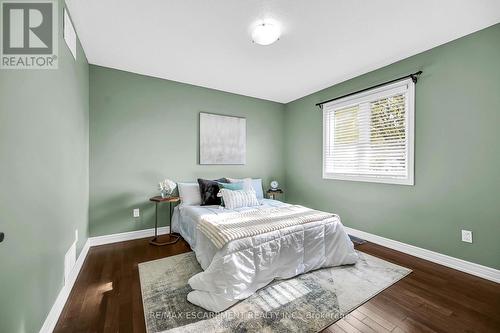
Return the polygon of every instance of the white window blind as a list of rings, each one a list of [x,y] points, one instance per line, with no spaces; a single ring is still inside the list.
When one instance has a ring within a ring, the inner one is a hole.
[[[408,79],[347,97],[323,105],[323,131],[324,135],[323,150],[323,178],[332,179],[377,182],[408,185],[413,185],[413,144],[414,110],[414,84],[412,80]]]

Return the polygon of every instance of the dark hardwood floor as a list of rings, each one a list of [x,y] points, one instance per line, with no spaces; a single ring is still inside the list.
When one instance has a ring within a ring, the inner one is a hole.
[[[486,280],[457,271],[386,248],[370,243],[356,246],[361,251],[412,269],[413,273],[373,298],[344,318],[328,328],[324,332],[458,332],[500,332],[500,285]],[[138,271],[138,263],[190,251],[189,245],[182,240],[174,245],[159,247],[148,244],[148,239],[136,240],[99,246],[91,248],[55,329],[55,332],[145,332],[144,318]]]

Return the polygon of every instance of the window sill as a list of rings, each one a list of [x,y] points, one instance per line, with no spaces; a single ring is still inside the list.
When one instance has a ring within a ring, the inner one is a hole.
[[[364,182],[381,183],[399,185],[414,186],[414,181],[413,177],[403,178],[379,177],[355,175],[335,174],[323,173],[323,179],[334,180],[340,180],[351,181]]]

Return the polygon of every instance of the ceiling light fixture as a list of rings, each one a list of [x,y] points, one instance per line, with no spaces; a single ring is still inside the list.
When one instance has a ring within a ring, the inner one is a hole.
[[[279,39],[281,33],[280,28],[277,24],[266,22],[268,23],[260,23],[254,27],[252,34],[252,41],[260,45],[269,45],[275,42]]]

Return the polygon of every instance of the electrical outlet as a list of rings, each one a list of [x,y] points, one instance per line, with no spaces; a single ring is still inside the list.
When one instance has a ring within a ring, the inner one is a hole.
[[[78,242],[79,238],[79,236],[78,229],[75,229],[75,242]]]
[[[465,230],[461,230],[461,236],[463,242],[472,243],[473,241],[472,231]]]
[[[134,209],[133,210],[133,217],[135,218],[140,217],[140,209],[138,208]]]

